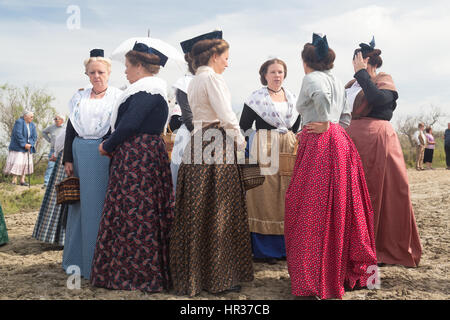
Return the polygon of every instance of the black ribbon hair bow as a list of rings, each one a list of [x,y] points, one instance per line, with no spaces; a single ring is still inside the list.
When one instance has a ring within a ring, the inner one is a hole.
[[[315,48],[316,55],[318,56],[319,60],[323,59],[327,56],[329,47],[327,42],[326,35],[322,37],[319,35],[315,33],[313,33],[313,39],[312,44]]]

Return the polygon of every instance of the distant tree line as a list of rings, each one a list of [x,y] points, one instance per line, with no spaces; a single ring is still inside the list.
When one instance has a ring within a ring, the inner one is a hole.
[[[0,169],[3,170],[5,164],[7,152],[13,127],[16,120],[21,117],[24,110],[26,109],[34,112],[34,122],[36,126],[38,134],[38,139],[35,147],[37,152],[34,158],[34,165],[38,167],[42,160],[46,160],[45,156],[49,149],[45,147],[46,143],[42,135],[42,130],[53,123],[53,119],[56,113],[56,109],[51,105],[55,98],[43,88],[38,88],[28,85],[20,87],[4,84],[0,86]],[[423,122],[427,126],[433,127],[437,124],[446,125],[439,122],[447,115],[438,107],[431,105],[423,110],[421,114],[416,114],[406,115],[399,118],[396,123],[396,128],[402,147],[406,164],[410,167],[415,165],[415,143],[413,139],[413,134],[417,131],[419,122]],[[433,134],[436,140],[436,146],[433,162],[435,166],[444,166],[445,159],[445,155],[443,147],[443,131],[439,131],[433,130]]]

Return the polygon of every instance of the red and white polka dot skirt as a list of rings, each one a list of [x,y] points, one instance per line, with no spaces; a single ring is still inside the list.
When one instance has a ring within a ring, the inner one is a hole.
[[[373,212],[360,158],[353,142],[342,127],[337,124],[331,124],[327,132],[320,134],[302,132],[294,171],[286,194],[285,235],[288,270],[291,278],[292,294],[299,296],[316,296],[322,299],[333,298],[343,298],[345,282],[351,289],[356,285],[366,287],[369,277],[373,275],[366,268],[377,263],[374,237]]]

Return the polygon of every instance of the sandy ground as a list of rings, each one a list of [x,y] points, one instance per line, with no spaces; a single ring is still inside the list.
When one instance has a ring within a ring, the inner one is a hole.
[[[386,266],[380,268],[381,288],[377,290],[362,290],[347,292],[343,298],[351,300],[360,299],[449,299],[450,285],[448,272],[449,262],[448,248],[450,243],[449,226],[450,200],[450,171],[439,169],[432,171],[418,172],[414,170],[408,170],[412,199],[423,248],[422,259],[418,268],[407,268],[399,266]],[[62,253],[61,248],[34,240],[31,236],[37,216],[37,212],[6,215],[6,223],[9,230],[10,243],[0,248],[0,299],[155,299],[187,299],[187,296],[177,296],[171,293],[147,294],[140,292],[116,291],[91,287],[86,280],[82,280],[80,289],[68,289],[67,284],[68,277],[61,268]],[[269,265],[262,263],[254,263],[255,279],[252,283],[242,283],[242,292],[219,295],[212,295],[204,292],[193,299],[235,299],[290,300],[295,298],[290,294],[290,281],[286,264],[283,260],[276,265]]]

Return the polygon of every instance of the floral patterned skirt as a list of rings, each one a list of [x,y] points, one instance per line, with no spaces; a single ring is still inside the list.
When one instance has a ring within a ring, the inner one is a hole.
[[[180,167],[177,180],[175,217],[170,239],[170,267],[175,290],[177,294],[193,296],[205,290],[211,293],[217,293],[227,290],[243,281],[253,281],[253,268],[250,236],[244,189],[240,170],[236,162],[228,164],[225,159],[223,164],[204,164],[205,160],[199,164],[187,164],[183,162]],[[206,140],[198,146],[200,150],[195,151],[194,134],[185,150],[190,149],[193,157],[196,151],[203,155],[209,144]],[[225,142],[225,131],[216,125],[212,129],[220,131]],[[207,128],[202,128],[204,133]]]
[[[91,282],[93,286],[124,290],[139,290],[147,292],[158,292],[170,288],[171,284],[169,272],[169,231],[172,223],[174,210],[174,197],[168,155],[163,141],[159,136],[143,134],[131,138],[124,142],[115,152],[111,162],[109,183],[97,240],[91,275]]]

